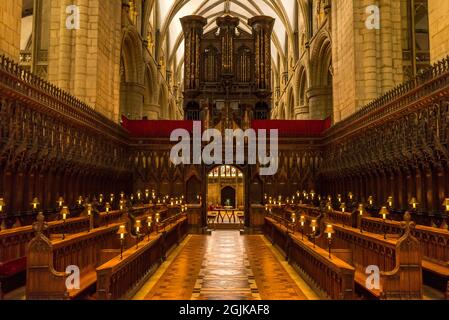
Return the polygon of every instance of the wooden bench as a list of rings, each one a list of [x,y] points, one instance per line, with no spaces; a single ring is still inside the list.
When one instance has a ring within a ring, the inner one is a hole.
[[[289,262],[308,283],[315,288],[322,298],[326,299],[343,300],[349,300],[354,299],[354,282],[355,268],[333,254],[330,259],[327,251],[313,244],[305,238],[303,240],[302,236],[289,230],[289,228],[272,218],[266,217],[265,220],[264,231],[265,235],[285,253]]]
[[[114,300],[127,298],[131,297],[157,268],[164,259],[168,251],[176,245],[180,243],[187,233],[188,229],[188,221],[186,216],[182,215],[173,219],[165,225],[161,227],[161,232],[152,234],[147,238],[140,242],[138,247],[134,246],[131,247],[123,253],[123,259],[120,257],[116,257],[97,268],[96,271],[98,280],[96,298],[100,300]]]
[[[331,219],[327,218],[324,222],[319,231],[315,240],[318,246],[324,248],[328,248],[328,242],[323,233],[323,228],[326,223],[332,223],[336,232],[332,241],[332,248],[337,249],[350,250],[353,254],[350,262],[356,269],[355,279],[361,288],[380,299],[422,299],[422,256],[420,243],[412,234],[413,230],[410,220],[404,226],[404,236],[385,239],[382,235],[366,232],[360,233],[360,230],[352,227],[346,224],[349,220],[345,220],[345,225],[334,221],[340,221],[347,218],[351,214],[346,214],[335,212]],[[378,266],[381,272],[381,287],[377,290],[367,290],[366,285],[366,268],[371,265]],[[299,206],[303,214],[305,213],[308,221],[315,219],[320,212],[317,208],[309,210],[304,206]],[[311,235],[310,223],[307,223],[304,232]],[[311,213],[312,216],[307,215]]]
[[[43,231],[45,230],[46,225],[41,214],[34,226],[37,235],[31,241],[28,247],[28,255],[26,297],[32,300],[55,300],[74,299],[96,283],[96,277],[95,268],[104,261],[100,261],[101,249],[119,248],[119,240],[116,232],[121,224],[114,224],[109,226],[96,229],[89,232],[84,232],[74,235],[68,235],[65,240],[60,239],[52,241],[44,235]],[[66,286],[66,282],[69,275],[65,273],[67,266],[77,266],[81,274],[80,289],[76,290],[68,290]]]

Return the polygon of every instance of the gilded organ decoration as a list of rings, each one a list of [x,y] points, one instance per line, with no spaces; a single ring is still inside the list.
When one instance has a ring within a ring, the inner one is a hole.
[[[275,19],[264,16],[251,18],[248,22],[252,31],[250,33],[240,26],[240,19],[227,15],[217,19],[217,26],[206,33],[201,30],[207,22],[204,18],[197,16],[189,16],[181,19],[183,26],[184,36],[186,40],[185,63],[184,113],[186,119],[208,120],[206,127],[216,127],[220,121],[227,119],[229,124],[235,122],[240,126],[245,115],[248,115],[247,123],[253,119],[266,119],[271,108],[271,38]],[[201,64],[196,63],[196,57],[199,53]],[[197,69],[200,64],[202,69]],[[198,41],[192,41],[193,37]]]

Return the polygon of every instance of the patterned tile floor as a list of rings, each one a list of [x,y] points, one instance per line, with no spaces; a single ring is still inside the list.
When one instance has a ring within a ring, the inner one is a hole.
[[[283,262],[281,256],[277,254],[263,236],[240,236],[239,231],[214,231],[211,236],[194,235],[189,237],[171,259],[162,266],[163,271],[153,276],[137,295],[134,299],[167,300],[256,300],[262,299],[271,300],[291,299],[296,300],[315,299],[314,293],[289,270]]]

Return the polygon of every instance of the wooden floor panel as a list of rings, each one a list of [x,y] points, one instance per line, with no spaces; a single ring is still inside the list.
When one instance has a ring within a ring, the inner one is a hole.
[[[209,236],[194,235],[189,240],[145,298],[149,300],[228,300],[303,300],[307,298],[285,269],[264,240],[262,236],[240,236],[238,231],[223,230],[214,232]]]

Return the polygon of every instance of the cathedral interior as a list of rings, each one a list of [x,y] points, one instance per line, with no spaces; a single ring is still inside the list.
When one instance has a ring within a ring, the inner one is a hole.
[[[69,0],[0,0],[0,300],[449,300],[449,1],[443,0]]]

